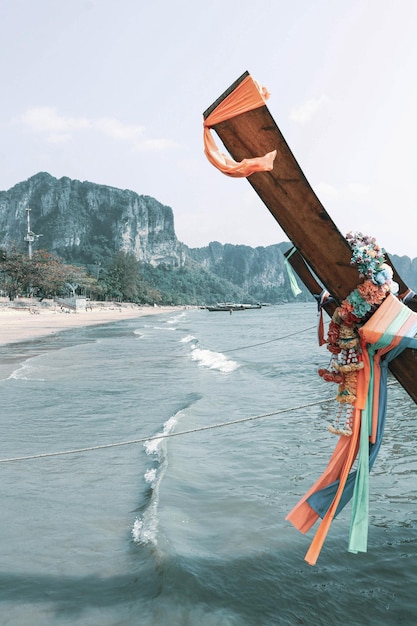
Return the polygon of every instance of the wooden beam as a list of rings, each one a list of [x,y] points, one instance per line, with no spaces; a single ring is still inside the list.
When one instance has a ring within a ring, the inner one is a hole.
[[[240,161],[246,158],[258,157],[277,149],[273,170],[269,172],[258,172],[251,175],[248,180],[268,209],[300,253],[317,278],[336,301],[341,302],[358,284],[358,269],[351,265],[351,249],[345,238],[340,232],[314,192],[271,115],[266,105],[246,112],[212,126],[234,160]],[[390,364],[390,369],[412,398],[417,403],[417,350],[406,350]],[[205,118],[223,101],[249,73],[245,73],[204,113]],[[397,282],[402,282],[395,271]]]

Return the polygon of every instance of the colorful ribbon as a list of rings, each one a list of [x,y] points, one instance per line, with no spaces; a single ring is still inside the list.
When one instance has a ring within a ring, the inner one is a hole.
[[[322,520],[305,558],[309,564],[315,565],[333,519],[352,498],[352,509],[349,544],[349,552],[367,551],[369,495],[369,475],[381,446],[386,418],[388,364],[407,347],[417,348],[417,339],[413,338],[417,331],[417,315],[390,293],[367,323],[360,328],[360,332],[365,366],[358,374],[358,389],[351,437],[341,436],[326,469],[318,480],[293,509],[286,518],[299,530],[305,534],[321,516]],[[358,464],[356,471],[350,471],[357,456]]]

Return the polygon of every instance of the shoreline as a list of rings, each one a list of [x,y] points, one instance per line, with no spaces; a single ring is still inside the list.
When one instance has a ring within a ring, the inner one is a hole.
[[[48,303],[43,304],[30,302],[30,305],[20,299],[15,304],[7,302],[0,303],[0,346],[17,343],[55,334],[72,328],[106,324],[128,319],[133,319],[145,316],[160,314],[183,310],[189,307],[181,306],[160,306],[138,305],[127,303],[92,302],[88,310],[78,311],[63,310],[60,306]]]

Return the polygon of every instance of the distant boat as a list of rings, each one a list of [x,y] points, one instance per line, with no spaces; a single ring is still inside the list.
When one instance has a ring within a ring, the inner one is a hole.
[[[215,304],[217,305],[206,306],[206,309],[211,312],[228,312],[248,310],[257,309],[261,309],[263,305],[259,304],[222,303]]]

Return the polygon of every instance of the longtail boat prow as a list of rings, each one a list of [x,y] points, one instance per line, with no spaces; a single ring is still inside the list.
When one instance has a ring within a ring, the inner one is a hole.
[[[336,398],[339,408],[333,422],[327,429],[339,437],[334,452],[323,473],[286,517],[299,530],[305,534],[320,517],[322,519],[305,558],[313,566],[316,562],[333,518],[352,500],[349,551],[354,553],[367,551],[369,474],[381,445],[386,414],[388,368],[416,403],[417,395],[417,296],[401,279],[389,258],[373,237],[358,232],[342,235],[312,189],[265,104],[269,93],[246,72],[204,112],[204,145],[207,159],[223,173],[232,177],[246,177],[294,246],[286,255],[286,259],[316,299],[320,309],[324,309],[331,317],[327,338],[319,331],[319,345],[326,344],[331,355],[329,368],[317,370],[323,380],[338,384]],[[222,153],[217,147],[212,135],[212,129],[216,132],[229,154]],[[352,470],[355,459],[358,467]]]
[[[314,192],[284,138],[266,105],[267,92],[261,89],[248,72],[244,72],[204,113],[205,149],[208,159],[226,174],[232,176],[247,176],[249,182],[305,261],[335,301],[339,304],[358,285],[358,269],[351,264],[352,251],[346,239],[341,233]],[[417,403],[417,352],[408,348],[390,364],[390,370],[412,398]],[[215,131],[230,154],[230,158],[218,151],[210,135],[210,128]],[[274,153],[276,158],[270,160],[271,169],[261,170],[259,160]],[[406,305],[417,312],[417,297],[412,291]],[[402,294],[408,289],[394,268],[394,278],[400,285]],[[250,161],[254,162],[253,169],[241,167]],[[248,95],[248,104],[244,105],[244,98]]]

